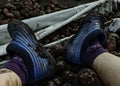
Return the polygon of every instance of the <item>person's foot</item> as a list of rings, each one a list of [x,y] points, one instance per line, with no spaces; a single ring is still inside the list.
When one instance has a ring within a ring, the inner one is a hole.
[[[101,28],[103,23],[103,19],[100,18],[103,18],[102,15],[101,15],[98,13],[92,14],[94,13],[90,14],[86,17],[83,25],[79,32],[74,37],[65,47],[66,49],[66,59],[71,62],[80,64],[84,66],[89,65],[90,67],[94,59],[92,59],[96,57],[96,54],[95,52],[93,55],[94,50],[96,50],[99,46],[100,48],[103,46],[101,46],[104,42],[106,38],[106,35],[102,28]],[[97,54],[98,55],[103,52],[104,52],[104,49],[102,49],[102,51]],[[91,52],[88,52],[89,49],[91,49]],[[97,48],[93,49],[93,46]],[[92,57],[90,56],[91,54],[92,56]],[[89,61],[90,59],[90,63]]]
[[[34,35],[30,29],[30,27],[24,23],[19,20],[16,20],[12,21],[12,22],[8,24],[8,31],[11,36],[13,40],[11,42],[7,47],[7,52],[11,58],[15,55],[16,55],[20,56],[23,60],[25,64],[29,74],[29,77],[27,77],[28,79],[32,81],[32,80],[34,81],[42,79],[52,74],[53,73],[54,65],[53,65],[55,61],[54,60],[54,59],[51,54],[42,47],[40,46],[39,45]]]

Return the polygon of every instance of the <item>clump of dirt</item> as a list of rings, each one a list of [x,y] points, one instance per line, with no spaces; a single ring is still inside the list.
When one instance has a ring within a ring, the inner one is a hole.
[[[57,45],[51,48],[49,48],[49,50],[53,55],[54,56],[56,61],[57,61],[57,70],[55,75],[54,73],[54,76],[48,78],[42,81],[32,84],[32,86],[88,86],[89,82],[94,85],[95,86],[104,86],[104,85],[95,71],[91,69],[85,68],[79,65],[68,62],[64,59],[64,55],[65,55],[64,51],[64,47],[61,43],[60,45]],[[25,19],[30,18],[36,16],[42,15],[53,12],[61,10],[78,5],[80,3],[90,2],[87,0],[76,1],[72,0],[65,0],[51,1],[48,3],[47,1],[49,0],[44,0],[42,3],[41,0],[11,0],[11,2],[9,2],[0,8],[0,24],[4,24],[9,22],[12,19]],[[77,33],[80,29],[80,28],[83,23],[83,19],[85,18],[81,18],[81,19],[74,21],[66,25],[59,30],[51,34],[40,41],[43,44],[47,44],[49,43],[60,39]],[[103,46],[110,52],[118,56],[120,56],[120,32],[119,30],[115,33],[109,31],[105,33],[107,33],[107,37],[106,44]],[[108,23],[106,23],[107,22],[113,18],[118,17],[120,17],[120,13],[118,10],[114,10],[113,13],[110,13],[103,16],[105,16],[105,24],[103,25],[108,25]],[[6,57],[6,55],[4,59],[1,59],[1,61],[9,58]],[[91,77],[86,77],[89,76]]]

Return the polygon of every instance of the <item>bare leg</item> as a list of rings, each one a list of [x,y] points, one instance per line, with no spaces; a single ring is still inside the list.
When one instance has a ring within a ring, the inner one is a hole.
[[[99,75],[103,81],[106,86],[120,86],[120,58],[109,53],[104,53],[98,56],[97,57],[94,61],[93,63],[93,67]]]

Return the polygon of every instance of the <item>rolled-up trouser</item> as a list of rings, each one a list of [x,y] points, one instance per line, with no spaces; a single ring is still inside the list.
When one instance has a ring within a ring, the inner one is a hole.
[[[0,69],[0,86],[22,86],[22,83],[18,75],[14,72],[8,69],[3,68],[5,69]]]
[[[120,86],[120,58],[116,56],[109,53],[104,53],[98,56],[97,57],[94,61],[93,64],[93,68],[98,74],[102,80],[104,82],[105,86]]]

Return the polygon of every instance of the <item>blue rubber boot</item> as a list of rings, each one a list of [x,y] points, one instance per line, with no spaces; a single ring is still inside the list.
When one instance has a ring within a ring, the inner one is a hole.
[[[23,59],[29,74],[29,80],[34,81],[42,79],[51,75],[54,73],[54,67],[55,61],[51,54],[42,47],[38,45],[38,43],[34,35],[30,29],[30,27],[24,23],[19,20],[15,20],[8,24],[8,31],[13,40],[11,42],[8,46],[7,48],[7,52],[11,58],[15,55],[17,55],[21,57]]]
[[[101,27],[102,27],[102,23],[105,22],[101,19],[103,19],[102,15],[98,13],[94,13],[96,14],[90,14],[86,17],[83,25],[79,32],[72,38],[73,39],[69,41],[65,47],[66,51],[66,59],[71,62],[79,64],[85,64],[83,60],[82,62],[81,59],[82,57],[82,60],[85,58],[81,56],[85,56],[82,54],[86,54],[84,53],[86,49],[91,42],[91,41],[95,41],[92,39],[98,38],[101,45],[103,45],[104,42],[106,38],[106,34],[105,33]]]

